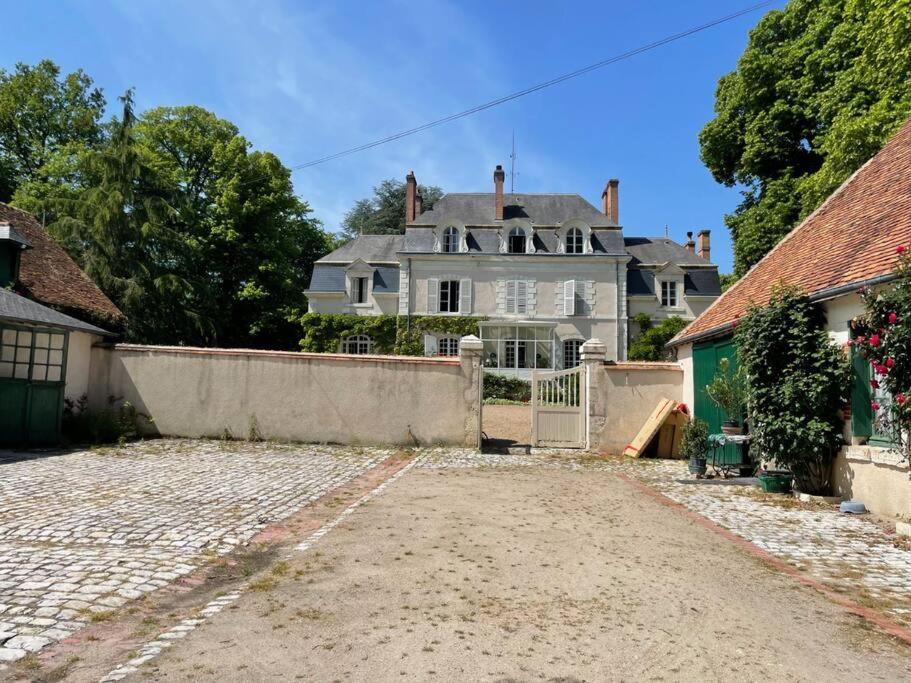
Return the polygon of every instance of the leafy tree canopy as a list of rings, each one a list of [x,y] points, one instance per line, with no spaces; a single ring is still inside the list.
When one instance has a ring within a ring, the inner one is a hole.
[[[744,185],[743,201],[726,220],[734,241],[735,275],[742,275],[800,220],[811,212],[858,167],[875,154],[911,112],[911,40],[911,0],[791,0],[784,10],[769,12],[750,33],[749,43],[735,71],[721,78],[716,91],[715,116],[700,133],[701,157],[717,181],[729,186]]]
[[[345,239],[352,239],[362,234],[403,234],[405,230],[405,205],[406,187],[404,182],[394,179],[386,179],[374,188],[373,197],[358,200],[352,209],[345,214],[342,224],[342,233]],[[423,207],[425,211],[431,209],[436,201],[442,196],[443,192],[440,187],[419,185],[418,189],[423,199]]]
[[[329,240],[305,203],[294,195],[289,172],[273,154],[251,151],[249,143],[232,124],[199,107],[156,108],[134,118],[130,95],[126,96],[123,117],[112,123],[109,137],[96,150],[67,144],[51,156],[41,172],[16,191],[15,202],[28,210],[44,212],[51,231],[129,318],[128,338],[139,342],[294,349],[299,337],[297,321],[306,306],[303,294],[315,260],[328,252]]]
[[[105,101],[101,90],[93,87],[93,80],[80,69],[62,77],[60,68],[50,60],[43,60],[34,67],[19,63],[11,73],[0,68],[0,201],[8,202],[19,185],[26,180],[40,176],[42,168],[56,151],[69,144],[78,143],[84,146],[92,146],[101,141],[102,131],[101,119],[104,111]]]
[[[632,361],[663,361],[670,357],[664,345],[686,326],[687,322],[678,316],[674,316],[661,321],[657,326],[653,326],[648,314],[643,313],[633,317],[634,322],[639,323],[640,333],[630,345],[628,352],[628,359]]]

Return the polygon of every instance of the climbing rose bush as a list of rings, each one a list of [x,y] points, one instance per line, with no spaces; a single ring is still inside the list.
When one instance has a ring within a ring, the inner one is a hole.
[[[861,295],[864,301],[865,315],[854,323],[855,336],[851,343],[871,365],[871,389],[885,389],[891,398],[880,402],[875,400],[871,403],[878,432],[888,434],[906,461],[909,456],[908,434],[911,429],[911,333],[911,248],[900,244],[896,249],[898,264],[894,284],[884,287],[862,290]]]
[[[752,306],[736,327],[735,339],[741,366],[747,374],[747,418],[753,438],[751,450],[755,458],[791,470],[800,491],[812,494],[825,494],[830,490],[832,466],[835,454],[842,443],[842,425],[841,410],[849,395],[851,375],[849,362],[844,352],[829,339],[822,310],[794,289],[777,288],[766,307]]]

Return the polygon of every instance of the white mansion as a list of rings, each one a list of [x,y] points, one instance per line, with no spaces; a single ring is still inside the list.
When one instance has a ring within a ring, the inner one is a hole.
[[[522,375],[534,368],[563,368],[578,364],[581,342],[596,336],[606,343],[609,359],[624,360],[629,341],[638,333],[629,319],[644,311],[654,322],[675,315],[691,321],[721,294],[717,267],[709,262],[709,230],[698,232],[698,250],[690,234],[686,246],[665,238],[624,237],[618,218],[618,180],[609,180],[602,195],[603,212],[576,194],[503,194],[504,170],[496,166],[493,193],[452,193],[444,195],[430,210],[424,211],[413,172],[406,177],[405,235],[363,235],[316,262],[307,295],[312,313],[389,314],[404,316],[481,316],[480,334],[485,346],[485,366]],[[456,355],[458,339],[441,333],[424,335],[426,353]],[[373,349],[371,339],[360,336],[343,341],[342,352],[369,353]]]

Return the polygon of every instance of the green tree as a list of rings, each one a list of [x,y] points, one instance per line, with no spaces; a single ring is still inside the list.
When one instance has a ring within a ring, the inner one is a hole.
[[[93,87],[93,80],[80,69],[62,77],[60,68],[50,60],[43,60],[34,67],[19,63],[11,73],[0,69],[0,201],[9,201],[18,185],[26,180],[40,176],[43,167],[58,149],[73,143],[89,146],[97,145],[102,139],[101,120],[105,106],[105,101],[101,90]]]
[[[345,214],[342,223],[343,238],[352,239],[362,234],[403,234],[405,230],[405,205],[406,187],[404,182],[394,179],[386,179],[374,188],[373,197],[358,200],[352,209]],[[422,197],[424,211],[429,210],[438,199],[442,196],[443,192],[439,187],[418,185],[418,190]]]
[[[880,148],[911,112],[911,40],[911,0],[791,0],[784,10],[770,11],[750,33],[749,42],[735,71],[721,78],[716,91],[715,118],[706,124],[699,137],[702,159],[719,183],[744,186],[742,203],[726,220],[734,241],[735,273],[739,277]]]
[[[678,316],[673,316],[662,321],[655,327],[647,313],[636,314],[633,319],[639,326],[640,332],[630,345],[627,358],[632,361],[660,361],[667,360],[669,356],[665,346],[672,338],[686,326],[687,322]]]
[[[736,275],[732,273],[726,274],[720,274],[719,277],[721,288],[722,293],[728,290],[738,279]]]
[[[140,342],[295,349],[299,338],[298,320],[307,305],[303,294],[315,260],[328,252],[329,241],[305,203],[294,195],[289,172],[273,154],[254,151],[234,126],[199,107],[155,108],[134,121],[131,109],[125,108],[124,121],[115,124],[110,141],[97,153],[64,148],[47,166],[53,177],[24,184],[15,200],[27,209],[45,211],[52,231],[129,317],[129,338]]]

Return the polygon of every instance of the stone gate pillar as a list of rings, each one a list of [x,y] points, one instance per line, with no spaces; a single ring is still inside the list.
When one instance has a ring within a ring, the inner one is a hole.
[[[459,355],[464,381],[464,400],[468,410],[465,428],[465,446],[480,448],[482,435],[481,426],[481,420],[483,381],[483,370],[482,365],[483,343],[476,335],[468,335],[460,339],[459,348]]]
[[[586,378],[586,445],[586,450],[598,449],[600,435],[606,420],[606,402],[602,384],[605,378],[603,366],[606,359],[606,346],[600,339],[594,338],[585,342],[581,348],[581,359],[585,368]]]

